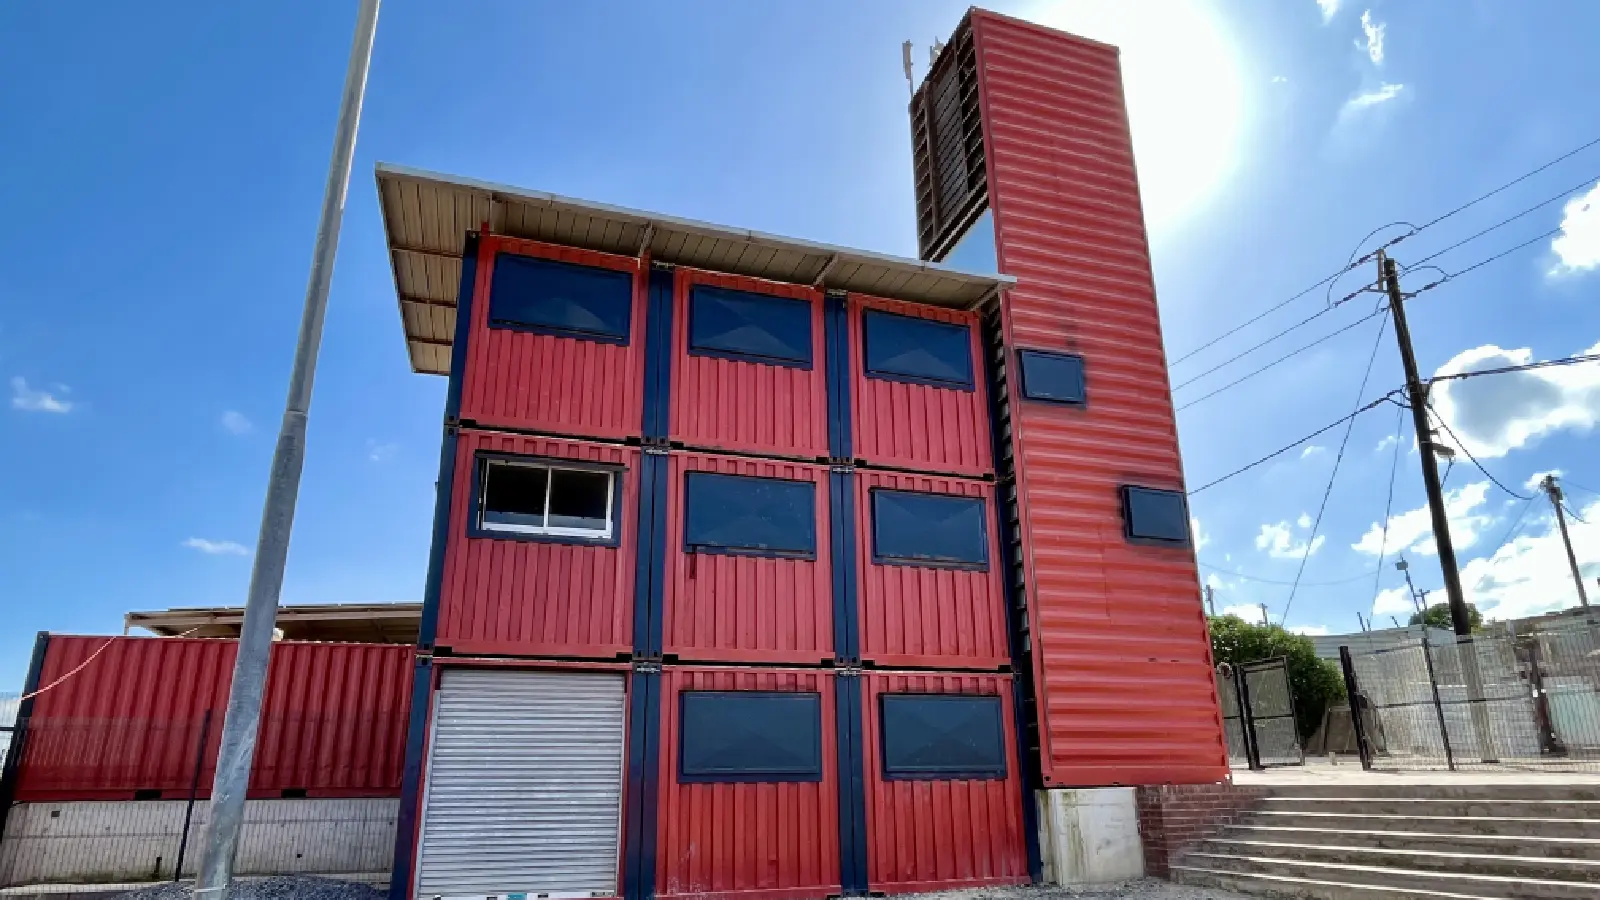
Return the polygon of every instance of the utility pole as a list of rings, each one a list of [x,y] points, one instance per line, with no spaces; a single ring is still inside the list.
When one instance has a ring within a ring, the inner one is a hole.
[[[207,900],[227,900],[257,736],[268,664],[303,463],[308,414],[360,116],[375,33],[380,0],[361,0],[348,65],[285,409],[275,449],[222,732],[210,804],[209,822],[197,874],[195,897]]]
[[[1564,513],[1563,495],[1555,477],[1554,473],[1546,475],[1540,486],[1547,494],[1553,506],[1556,518],[1565,547],[1567,558],[1577,591],[1580,604],[1585,608],[1589,607],[1585,586],[1582,580],[1582,574],[1571,543]]]
[[[1214,588],[1210,585],[1204,585],[1205,596],[1205,600],[1209,616],[1216,616],[1214,605]]]
[[[1270,627],[1270,617],[1268,613],[1267,604],[1263,603],[1259,604],[1263,618],[1263,625],[1269,627]]]

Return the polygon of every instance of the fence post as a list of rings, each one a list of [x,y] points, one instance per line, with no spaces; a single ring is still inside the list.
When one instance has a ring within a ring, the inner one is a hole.
[[[1421,645],[1428,675],[1434,706],[1449,770],[1455,772],[1456,766],[1448,732],[1447,721],[1443,711],[1433,663],[1431,656],[1431,647],[1427,634],[1427,625],[1423,623]],[[1457,644],[1458,653],[1461,645]]]
[[[1534,701],[1534,712],[1542,753],[1552,756],[1566,756],[1568,752],[1555,731],[1547,697],[1544,687],[1540,661],[1540,649],[1539,634],[1536,632],[1524,637],[1529,669],[1529,685]]]
[[[1352,659],[1348,646],[1340,646],[1339,651],[1341,668],[1347,692],[1347,697],[1351,711],[1352,725],[1356,739],[1358,756],[1363,770],[1371,770],[1373,766],[1372,754],[1366,730],[1366,724],[1362,706],[1363,697],[1359,689],[1353,667]]]
[[[1254,719],[1250,707],[1250,699],[1248,683],[1245,677],[1242,665],[1233,667],[1240,709],[1242,730],[1244,732],[1248,767],[1254,771],[1263,771],[1265,767],[1261,761],[1259,744],[1257,738]]]
[[[175,864],[173,882],[179,882],[191,829],[192,814],[195,806],[213,710],[208,709],[203,713],[199,739],[197,743],[195,759],[183,826]]]

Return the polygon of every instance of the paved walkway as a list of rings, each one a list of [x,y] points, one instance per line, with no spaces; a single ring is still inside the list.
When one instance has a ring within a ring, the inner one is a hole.
[[[1574,784],[1600,784],[1600,772],[1537,771],[1526,769],[1493,770],[1481,768],[1465,771],[1437,771],[1415,772],[1363,771],[1357,759],[1351,758],[1336,765],[1309,762],[1302,766],[1273,767],[1261,772],[1235,769],[1234,780],[1236,784],[1269,786],[1314,784],[1325,785],[1439,784],[1532,784],[1551,785]]]

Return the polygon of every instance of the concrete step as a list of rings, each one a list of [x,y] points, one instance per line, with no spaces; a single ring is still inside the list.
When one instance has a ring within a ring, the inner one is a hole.
[[[1513,853],[1443,852],[1409,848],[1402,849],[1358,846],[1344,842],[1323,843],[1250,841],[1224,838],[1205,841],[1196,847],[1196,852],[1236,856],[1324,862],[1370,867],[1439,872],[1454,872],[1539,880],[1600,882],[1600,860],[1521,855]]]
[[[1377,813],[1356,813],[1263,809],[1240,816],[1239,825],[1297,827],[1311,829],[1408,832],[1413,831],[1441,834],[1470,834],[1504,836],[1541,836],[1571,838],[1600,838],[1600,820],[1559,817],[1543,818],[1493,816],[1419,815],[1393,815]]]
[[[1222,889],[1244,894],[1300,898],[1308,900],[1488,900],[1487,895],[1459,893],[1441,890],[1402,889],[1385,885],[1359,884],[1320,879],[1258,873],[1228,871],[1189,866],[1174,866],[1171,870],[1172,880],[1179,884]]]
[[[1600,783],[1516,782],[1500,778],[1491,783],[1475,782],[1452,783],[1338,784],[1319,783],[1301,784],[1251,785],[1257,789],[1264,789],[1270,797],[1392,799],[1399,798],[1545,800],[1575,800],[1600,801]]]
[[[1471,816],[1539,818],[1600,819],[1600,801],[1557,799],[1494,799],[1486,800],[1424,797],[1400,798],[1274,796],[1263,799],[1255,809],[1269,811],[1356,813],[1411,816]]]
[[[1473,834],[1400,830],[1369,830],[1249,825],[1229,825],[1218,838],[1225,840],[1277,843],[1334,845],[1367,848],[1413,850],[1443,853],[1514,855],[1563,859],[1600,860],[1600,837],[1555,837],[1540,833],[1527,835]]]
[[[1176,861],[1176,866],[1249,875],[1277,876],[1352,885],[1380,886],[1402,891],[1427,891],[1471,897],[1513,900],[1597,900],[1600,896],[1600,884],[1498,875],[1365,865],[1353,863],[1187,851]]]

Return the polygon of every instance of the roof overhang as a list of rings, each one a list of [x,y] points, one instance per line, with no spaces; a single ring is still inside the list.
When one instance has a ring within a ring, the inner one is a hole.
[[[448,374],[465,233],[489,226],[490,233],[633,257],[647,254],[654,261],[950,308],[971,309],[996,290],[1015,282],[1008,276],[965,272],[925,262],[611,206],[487,182],[379,163],[375,169],[381,211],[412,368],[425,374]]]
[[[275,624],[286,640],[373,643],[416,643],[419,632],[422,606],[419,602],[279,606]],[[238,639],[245,613],[243,607],[210,607],[128,612],[124,616],[124,634],[139,627],[156,635]]]

